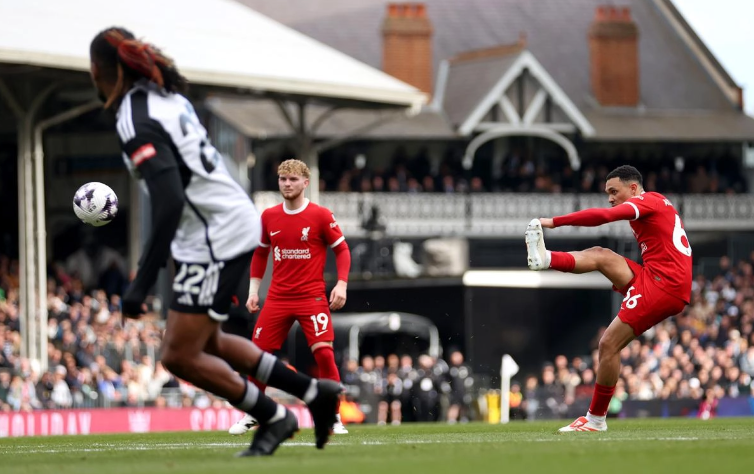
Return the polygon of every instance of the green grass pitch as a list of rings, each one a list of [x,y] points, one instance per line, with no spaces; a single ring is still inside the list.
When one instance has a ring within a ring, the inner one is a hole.
[[[653,419],[610,421],[608,433],[554,433],[564,422],[516,422],[506,425],[470,424],[462,425],[424,424],[380,427],[374,426],[349,426],[351,434],[335,436],[324,451],[314,449],[312,430],[304,430],[280,448],[274,456],[265,458],[233,458],[234,453],[245,448],[248,437],[232,437],[223,432],[193,432],[111,435],[67,436],[0,439],[0,474],[28,473],[51,474],[187,473],[372,474],[430,473],[434,474],[531,473],[692,473],[750,472],[754,465],[754,417],[703,421],[688,419]]]

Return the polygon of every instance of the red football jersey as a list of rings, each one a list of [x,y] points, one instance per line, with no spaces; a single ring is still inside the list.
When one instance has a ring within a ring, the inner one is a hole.
[[[565,225],[584,226],[596,226],[620,220],[630,220],[630,225],[639,246],[645,268],[649,270],[653,282],[662,290],[686,301],[690,302],[692,275],[692,252],[680,216],[667,198],[657,192],[646,192],[638,196],[634,196],[618,206],[604,209],[598,208],[579,211],[563,216],[553,217],[553,222],[556,227]]]
[[[688,303],[690,301],[692,278],[692,251],[679,214],[668,199],[656,192],[647,192],[623,202],[622,206],[631,206],[635,212],[635,218],[629,222],[640,249],[644,266],[650,270],[654,283],[666,292],[682,299]]]
[[[327,247],[333,248],[343,243],[345,239],[331,211],[307,200],[300,209],[290,211],[281,204],[265,210],[262,215],[262,234],[260,245],[264,247],[270,247],[273,260],[272,282],[266,298],[281,299],[295,299],[305,297],[326,297],[325,292],[324,270],[326,259]]]

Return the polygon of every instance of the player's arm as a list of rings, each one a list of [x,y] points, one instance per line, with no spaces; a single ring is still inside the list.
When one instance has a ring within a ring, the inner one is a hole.
[[[588,209],[552,218],[550,222],[542,222],[543,227],[553,228],[567,226],[596,227],[608,223],[623,220],[634,220],[651,212],[651,208],[640,202],[633,202],[635,198],[633,198],[621,204],[610,208],[596,208]]]
[[[335,254],[338,280],[330,295],[330,308],[334,310],[341,309],[345,304],[347,297],[347,284],[350,271],[351,261],[350,250],[339,226],[333,214],[328,210],[323,208],[323,220],[326,224],[323,226],[325,235],[325,240],[332,249]]]
[[[259,311],[259,289],[266,270],[270,249],[270,243],[266,223],[265,214],[263,213],[261,221],[262,223],[262,230],[259,245],[253,254],[250,267],[249,294],[246,306],[248,310],[252,313]]]
[[[177,160],[163,135],[155,128],[159,125],[149,123],[135,125],[136,135],[122,145],[123,149],[145,183],[150,195],[151,223],[151,231],[140,259],[136,276],[129,286],[122,299],[123,314],[129,316],[137,316],[143,312],[142,305],[150,288],[154,285],[160,268],[164,266],[170,254],[170,246],[179,224],[185,202],[184,189],[177,165]]]

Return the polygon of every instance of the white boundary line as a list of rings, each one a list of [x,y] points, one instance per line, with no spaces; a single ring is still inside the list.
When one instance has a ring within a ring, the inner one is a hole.
[[[67,445],[60,445],[52,447],[41,445],[20,445],[4,448],[0,444],[0,455],[23,454],[89,453],[102,452],[119,452],[194,449],[229,448],[245,449],[245,444],[236,442],[218,443],[205,443],[188,442],[184,443],[94,443],[87,447],[82,447]],[[408,439],[397,441],[356,441],[351,443],[343,442],[330,442],[329,446],[352,446],[357,445],[377,446],[401,444],[405,445],[462,444],[535,443],[547,442],[552,443],[582,441],[590,435],[558,435],[554,434],[550,437],[515,440],[505,439],[479,440],[472,434],[468,440],[461,439],[437,440],[418,439],[414,440]],[[747,437],[733,436],[729,437],[654,437],[640,438],[626,437],[596,438],[586,441],[613,442],[625,442],[629,441],[640,442],[665,441],[687,442],[694,441],[722,441],[752,439]],[[315,443],[305,442],[286,442],[280,447],[313,447]]]

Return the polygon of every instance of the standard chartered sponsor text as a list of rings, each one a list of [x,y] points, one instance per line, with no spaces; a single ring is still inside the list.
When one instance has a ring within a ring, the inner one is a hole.
[[[310,259],[311,257],[310,251],[307,247],[307,249],[281,249],[282,259]]]

